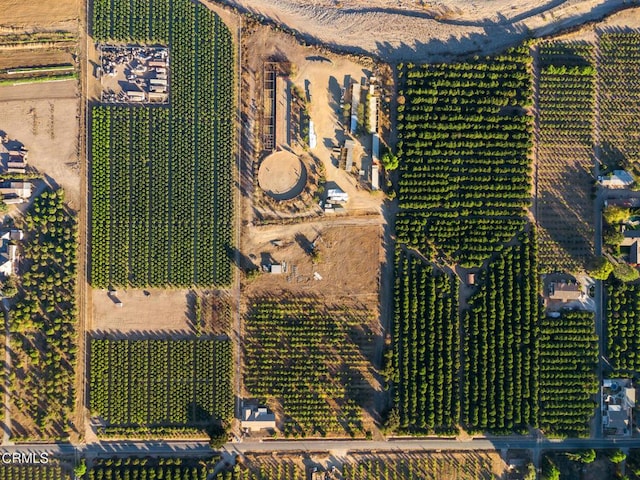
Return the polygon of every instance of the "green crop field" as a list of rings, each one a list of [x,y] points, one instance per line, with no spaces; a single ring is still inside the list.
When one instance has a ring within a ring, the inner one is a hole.
[[[23,241],[25,270],[21,278],[19,291],[11,308],[11,345],[13,357],[13,369],[11,373],[11,404],[13,415],[19,413],[27,417],[28,421],[14,422],[12,435],[14,439],[65,439],[70,429],[69,423],[74,401],[74,384],[76,360],[76,244],[76,224],[72,212],[64,205],[64,193],[60,191],[45,191],[36,199],[21,223],[26,235]]]
[[[539,179],[542,240],[537,240],[537,227],[526,219],[532,192],[533,129],[531,45],[527,43],[493,57],[452,64],[399,66],[398,151],[399,163],[397,241],[392,366],[384,368],[395,401],[386,426],[409,432],[453,432],[459,425],[469,430],[498,433],[523,432],[534,425],[553,435],[584,435],[595,407],[590,397],[595,393],[593,313],[566,314],[560,319],[543,318],[539,277],[539,254],[545,270],[582,265],[591,253],[592,243],[589,164],[591,157],[595,79],[592,46],[548,43],[540,47],[539,97]],[[580,191],[565,190],[559,206],[568,210],[562,222],[554,218],[550,195],[555,195],[570,184]],[[572,357],[557,354],[559,339],[566,342]],[[475,285],[460,285],[468,273],[475,273]],[[568,411],[563,415],[559,410],[561,397]],[[570,245],[562,235],[577,237]]]
[[[533,118],[524,108],[531,104],[530,58],[527,44],[494,58],[466,63],[430,65],[401,64],[398,69],[400,102],[398,109],[399,203],[400,210],[396,223],[398,241],[418,249],[429,258],[437,251],[466,266],[477,266],[516,235],[524,225],[526,209],[531,199],[531,157]]]
[[[506,432],[516,429],[525,429],[528,424],[536,425],[538,405],[536,330],[539,316],[539,304],[535,241],[531,236],[522,234],[519,245],[507,249],[489,265],[481,286],[469,301],[470,310],[464,315],[464,330],[463,347],[465,360],[463,386],[463,420],[473,429],[487,429],[500,432]]]
[[[63,470],[62,467],[54,465],[11,465],[3,464],[0,468],[0,480],[72,480],[73,476],[69,473]]]
[[[400,416],[400,425],[402,429],[419,431],[451,429],[457,425],[460,407],[457,377],[459,340],[458,323],[458,287],[457,280],[435,269],[410,253],[398,252],[395,293],[393,377],[397,383],[395,394]]]
[[[614,368],[619,371],[633,373],[640,371],[640,284],[628,284],[615,280],[610,280],[606,287],[607,340],[607,357]]]
[[[595,321],[593,312],[574,311],[563,313],[561,318],[544,317],[540,326],[539,394],[540,398],[539,425],[545,432],[565,436],[589,436],[589,421],[594,412],[596,405],[592,397],[598,390],[597,378],[595,372],[598,357],[597,340],[595,333]]]
[[[137,479],[192,480],[207,480],[213,471],[212,467],[208,465],[206,459],[156,458],[145,457],[147,458],[128,457],[123,459],[97,459],[87,473],[86,478],[90,480],[130,480]]]
[[[95,0],[93,11],[93,38],[102,41],[150,41],[168,45],[170,50],[171,88],[170,107],[136,107],[95,105],[91,112],[91,279],[93,286],[104,287],[111,285],[154,286],[229,285],[231,278],[233,203],[234,87],[234,56],[232,35],[220,18],[201,4],[183,0],[144,2],[124,0]]]
[[[229,341],[211,340],[121,340],[95,339],[91,342],[90,385],[90,408],[107,422],[106,434],[133,435],[151,432],[188,432],[188,427],[204,427],[212,419],[230,420],[233,416],[232,369],[231,345]]]
[[[593,202],[591,198],[593,161],[595,89],[594,46],[582,43],[553,42],[539,45],[540,68],[538,84],[539,139],[537,149],[536,216],[539,228],[539,251],[541,272],[575,271],[585,267],[586,262],[593,254]]]

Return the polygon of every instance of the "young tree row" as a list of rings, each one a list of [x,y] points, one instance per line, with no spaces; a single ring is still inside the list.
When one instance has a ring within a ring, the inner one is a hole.
[[[90,376],[90,408],[104,419],[110,427],[128,427],[143,431],[151,429],[204,425],[214,419],[228,421],[233,417],[232,368],[231,342],[215,340],[122,340],[94,339],[91,343]]]

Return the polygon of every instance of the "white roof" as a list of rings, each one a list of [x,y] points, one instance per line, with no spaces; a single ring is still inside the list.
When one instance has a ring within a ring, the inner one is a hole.
[[[378,134],[374,133],[372,136],[372,160],[375,162],[379,161],[379,156],[380,138]]]
[[[282,265],[280,264],[272,264],[270,268],[270,272],[273,274],[281,274],[283,270],[282,269]]]
[[[613,173],[608,176],[601,179],[602,185],[607,186],[626,186],[635,182],[633,176],[624,170],[614,170]]]

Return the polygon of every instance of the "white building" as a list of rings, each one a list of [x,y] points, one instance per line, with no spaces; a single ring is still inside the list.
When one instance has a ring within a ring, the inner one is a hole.
[[[13,275],[15,272],[15,265],[18,258],[18,249],[17,245],[11,243],[12,240],[21,240],[23,237],[23,232],[20,230],[8,230],[0,233],[0,274],[6,277]]]
[[[636,392],[630,379],[603,379],[602,388],[602,425],[606,436],[625,436],[630,437],[633,433],[633,412],[636,402]]]
[[[373,164],[371,170],[371,184],[372,190],[379,190],[379,167],[377,164]]]
[[[369,109],[368,113],[369,117],[369,133],[377,133],[377,122],[378,114],[377,110],[378,106],[378,98],[375,94],[375,87],[372,83],[369,88]]]
[[[376,133],[375,132],[372,136],[372,146],[371,150],[372,154],[372,159],[373,163],[378,163],[380,160],[379,156],[380,146],[380,138],[378,134]]]
[[[351,115],[351,120],[350,131],[353,135],[356,131],[358,126],[358,109],[360,104],[361,90],[361,85],[358,83],[353,83],[352,86],[352,92]]]
[[[344,143],[344,148],[346,151],[345,169],[348,173],[351,171],[353,164],[353,153],[355,145],[354,141],[350,139],[346,139]]]
[[[27,182],[5,182],[0,188],[0,195],[7,197],[17,197],[21,199],[27,199],[31,197],[33,187],[31,183]]]
[[[275,415],[265,407],[243,407],[241,423],[241,427],[250,431],[258,431],[264,429],[275,429],[276,427]]]

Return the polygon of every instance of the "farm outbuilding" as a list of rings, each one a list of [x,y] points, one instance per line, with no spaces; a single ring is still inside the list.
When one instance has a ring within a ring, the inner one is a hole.
[[[23,199],[27,199],[31,197],[32,191],[32,184],[28,182],[4,182],[0,187],[0,194],[4,196],[13,197],[17,197]]]
[[[378,111],[377,113],[378,105],[378,98],[375,94],[375,86],[370,84],[369,93],[369,111],[368,109],[369,119],[368,121],[369,125],[369,133],[373,134],[377,132],[377,123]]]
[[[554,282],[550,284],[550,288],[549,297],[550,300],[559,300],[563,302],[569,302],[580,299],[582,296],[582,291],[580,285],[576,283],[563,282]]]
[[[275,415],[265,407],[244,407],[242,412],[241,427],[250,431],[258,431],[264,429],[275,429],[276,427]]]
[[[15,271],[16,260],[18,259],[18,248],[16,244],[11,243],[12,240],[21,240],[23,235],[21,230],[6,230],[0,236],[0,274],[6,277],[13,275]]]
[[[372,159],[373,163],[378,163],[380,159],[379,157],[380,143],[380,138],[378,134],[374,133],[372,136],[372,144],[371,151]]]
[[[352,97],[351,112],[351,116],[350,133],[355,134],[358,127],[358,109],[360,104],[361,90],[361,85],[358,83],[354,83],[352,86]]]
[[[346,139],[344,143],[344,148],[346,152],[346,158],[345,169],[347,172],[351,171],[353,164],[353,152],[355,145],[354,141],[350,139]]]

